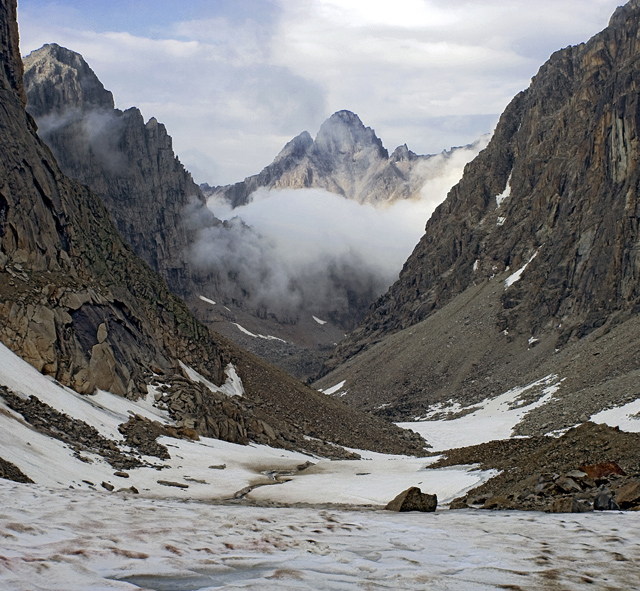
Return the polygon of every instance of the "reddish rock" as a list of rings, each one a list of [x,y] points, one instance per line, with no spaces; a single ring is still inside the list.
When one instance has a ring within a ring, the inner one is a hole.
[[[582,472],[586,473],[589,478],[596,479],[605,477],[611,475],[625,475],[625,473],[615,460],[608,462],[604,462],[593,465],[583,466],[579,468]]]

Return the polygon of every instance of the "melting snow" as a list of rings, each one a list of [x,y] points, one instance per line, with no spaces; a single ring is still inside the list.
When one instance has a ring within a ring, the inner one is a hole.
[[[589,419],[596,423],[603,423],[615,427],[619,427],[623,430],[629,432],[640,432],[640,398],[625,405],[605,410],[594,415]]]
[[[400,589],[408,591],[488,591],[498,589],[616,589],[637,589],[640,547],[637,543],[640,513],[567,514],[562,515],[507,512],[454,511],[426,514],[216,505],[172,500],[154,500],[65,490],[53,491],[4,481],[0,485],[2,547],[1,588],[61,591],[156,589],[170,591],[197,589],[292,591],[367,589]]]
[[[216,302],[204,296],[200,295],[199,298],[200,299],[203,301],[212,305],[216,305]]]
[[[226,394],[228,396],[244,396],[244,390],[242,382],[236,371],[234,366],[230,363],[226,366],[225,371],[227,378],[222,386],[217,386],[193,369],[186,365],[180,361],[181,366],[191,380],[202,383],[209,388],[213,392]]]
[[[530,263],[534,260],[538,253],[537,250],[528,261],[519,269],[514,273],[507,278],[504,283],[505,289],[506,289],[512,285],[520,279],[522,274],[528,265]]]
[[[314,316],[312,316],[313,320],[315,320],[318,324],[323,325],[327,323],[327,321],[324,321]]]

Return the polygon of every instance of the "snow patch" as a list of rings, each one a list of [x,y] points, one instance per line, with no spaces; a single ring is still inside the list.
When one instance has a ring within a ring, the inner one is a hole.
[[[506,217],[503,217],[501,216],[497,218],[497,226],[503,226],[506,221]]]
[[[500,194],[495,196],[497,207],[500,208],[503,202],[510,196],[511,192],[511,186],[512,172],[509,177],[504,191]],[[497,225],[502,225],[501,223]]]
[[[631,432],[640,432],[640,398],[624,405],[602,411],[592,416],[590,419],[593,423],[606,424],[612,427],[618,427],[624,431]]]
[[[204,296],[200,295],[199,298],[200,299],[203,301],[212,305],[216,305],[216,302]]]
[[[312,316],[313,320],[317,322],[318,324],[323,325],[327,323],[327,321],[322,320],[314,316]]]
[[[442,412],[459,413],[467,409],[478,408],[472,412],[455,419],[434,421],[423,420],[414,422],[398,423],[401,428],[413,430],[423,436],[433,447],[433,451],[437,451],[478,444],[511,437],[513,428],[531,411],[549,402],[560,387],[562,380],[556,375],[549,375],[523,387],[516,387],[493,399],[487,399],[475,405],[464,407],[456,403],[448,406],[438,404],[430,413],[431,417]],[[540,389],[540,396],[535,400],[527,404],[531,397],[522,395],[535,388]]]
[[[512,285],[520,279],[522,274],[528,265],[534,260],[538,253],[537,250],[526,263],[519,269],[514,273],[507,278],[504,283],[505,289],[506,289]]]
[[[268,335],[255,334],[246,329],[238,323],[232,323],[243,333],[254,338],[258,338],[268,340],[273,340],[280,341],[285,343],[288,342],[280,338],[274,336]]]
[[[319,390],[325,394],[329,395],[333,395],[337,393],[342,389],[346,382],[346,380],[344,380],[339,383],[325,390]]]
[[[222,393],[228,396],[244,396],[244,390],[242,382],[236,371],[234,366],[230,363],[226,366],[225,371],[227,378],[222,386],[217,386],[193,369],[186,365],[180,361],[180,365],[187,374],[189,378],[193,381],[201,383],[208,387],[213,393]]]

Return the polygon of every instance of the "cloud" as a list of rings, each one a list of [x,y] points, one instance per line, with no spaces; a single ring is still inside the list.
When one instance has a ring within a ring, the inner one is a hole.
[[[499,114],[518,91],[522,90],[552,52],[567,45],[581,42],[605,27],[619,0],[397,0],[391,3],[384,0],[225,0],[178,3],[168,0],[115,0],[105,3],[76,0],[21,0],[19,16],[23,53],[53,41],[83,54],[122,109],[137,105],[147,119],[154,116],[166,125],[178,154],[199,183],[228,184],[260,171],[290,138],[307,129],[313,136],[323,120],[339,109],[351,109],[392,148],[405,142],[416,153],[431,153],[473,141],[481,133],[490,132]]]
[[[250,204],[232,210],[226,202],[212,200],[208,205],[216,217],[226,220],[225,227],[208,228],[200,232],[193,253],[194,261],[201,271],[214,270],[221,276],[221,291],[245,306],[291,321],[303,314],[312,314],[338,322],[346,329],[353,328],[365,309],[396,280],[403,264],[424,232],[425,223],[451,187],[461,177],[464,166],[487,144],[487,137],[476,145],[450,153],[439,154],[419,164],[414,174],[427,179],[418,199],[396,201],[388,205],[361,204],[321,189],[260,190],[254,193]]]

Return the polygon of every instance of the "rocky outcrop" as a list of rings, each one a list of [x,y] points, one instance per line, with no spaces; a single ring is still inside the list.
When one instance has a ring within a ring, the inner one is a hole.
[[[499,471],[498,475],[452,502],[450,508],[468,508],[534,510],[557,513],[611,510],[639,510],[640,506],[639,434],[622,432],[618,429],[588,422],[570,430],[560,438],[544,437],[498,441],[449,451],[428,469],[453,465],[478,463],[481,469],[494,469]]]
[[[135,252],[166,280],[171,290],[183,298],[197,294],[195,284],[201,281],[189,261],[189,249],[198,228],[220,224],[204,205],[204,196],[173,152],[171,139],[164,126],[154,118],[145,123],[139,109],[133,108],[123,111],[115,109],[113,96],[105,88],[81,55],[55,44],[49,44],[25,57],[24,82],[28,99],[27,111],[37,120],[40,135],[52,150],[64,173],[87,185],[102,198],[122,236]]]
[[[340,440],[351,447],[370,447],[394,449],[423,448],[419,439],[405,440],[400,429],[356,412],[320,394],[214,334],[196,320],[184,303],[171,293],[162,279],[124,243],[101,199],[88,188],[63,175],[50,150],[37,135],[33,119],[25,112],[19,85],[12,76],[21,70],[15,21],[1,21],[0,31],[5,31],[0,52],[3,61],[0,70],[0,124],[2,128],[0,158],[0,340],[19,355],[29,360],[37,369],[83,394],[100,387],[134,398],[147,393],[147,386],[152,377],[180,374],[182,361],[214,384],[223,384],[227,365],[232,364],[243,384],[246,400],[261,411],[260,421],[272,426],[282,423],[297,436],[291,446],[311,435],[322,440]],[[0,0],[0,17],[15,17],[15,1]]]
[[[335,113],[322,124],[314,141],[306,130],[288,143],[269,166],[259,173],[233,185],[218,187],[202,186],[205,196],[227,200],[234,208],[249,203],[252,193],[261,188],[278,189],[320,188],[360,202],[376,204],[417,197],[431,171],[423,166],[432,156],[419,156],[409,150],[406,145],[400,146],[390,156],[372,128],[365,127],[357,115],[346,109]],[[449,157],[454,150],[443,153],[445,157]]]

